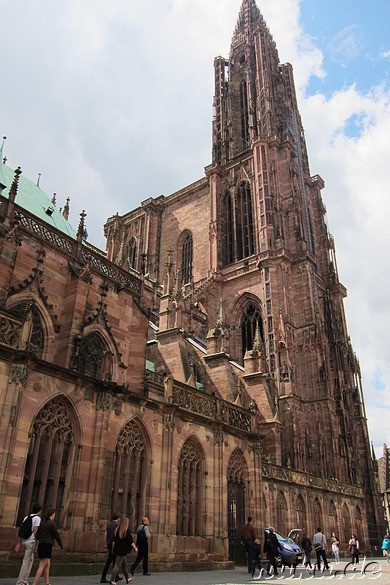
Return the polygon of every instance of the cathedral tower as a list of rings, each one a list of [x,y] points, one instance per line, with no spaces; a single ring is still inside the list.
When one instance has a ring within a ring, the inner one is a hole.
[[[339,280],[334,242],[325,222],[325,208],[321,195],[325,181],[310,172],[303,127],[297,103],[292,65],[280,63],[274,40],[254,0],[243,0],[232,40],[229,58],[217,57],[214,62],[215,82],[212,159],[204,178],[167,197],[147,200],[141,207],[121,218],[107,222],[108,250],[124,250],[140,225],[149,225],[152,236],[139,238],[149,274],[164,285],[159,305],[159,331],[151,362],[183,382],[190,380],[204,390],[257,412],[257,431],[261,441],[263,459],[280,467],[350,486],[346,489],[365,500],[355,515],[365,519],[373,543],[379,516],[362,390],[360,367],[349,340],[343,304],[347,291]],[[303,514],[301,523],[323,524],[323,509],[312,494],[305,505],[313,511],[310,520]],[[184,363],[185,342],[189,338],[195,339],[206,355]],[[337,528],[343,523],[346,538],[352,521],[339,503]],[[283,529],[284,516],[268,518]],[[122,265],[130,258],[120,257]]]

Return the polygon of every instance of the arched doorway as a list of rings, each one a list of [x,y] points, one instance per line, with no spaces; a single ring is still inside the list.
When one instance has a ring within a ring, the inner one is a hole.
[[[228,508],[228,528],[229,550],[229,560],[233,560],[236,564],[246,564],[244,547],[240,544],[242,528],[245,523],[245,507],[246,485],[248,474],[246,464],[242,454],[237,448],[230,457],[227,472]]]

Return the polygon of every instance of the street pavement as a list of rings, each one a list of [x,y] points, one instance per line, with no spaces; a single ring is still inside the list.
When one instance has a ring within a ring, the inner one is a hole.
[[[361,559],[359,565],[352,566],[345,561],[335,564],[330,563],[331,571],[310,573],[305,571],[302,566],[298,567],[294,574],[287,568],[279,572],[278,576],[269,577],[265,574],[259,577],[258,569],[254,578],[248,573],[246,567],[237,567],[231,570],[217,571],[170,572],[154,573],[149,576],[145,576],[140,573],[136,573],[132,582],[135,585],[244,585],[260,583],[279,583],[285,585],[294,585],[301,580],[310,581],[321,581],[325,584],[335,582],[347,583],[356,581],[360,585],[374,581],[378,585],[390,585],[390,564],[380,558]],[[50,576],[51,585],[94,585],[100,583],[100,573],[99,575],[77,576],[68,577]],[[15,585],[17,577],[0,579],[0,585]],[[32,584],[34,573],[29,580],[30,585]],[[118,585],[125,585],[124,578]],[[43,577],[39,583],[44,585]]]

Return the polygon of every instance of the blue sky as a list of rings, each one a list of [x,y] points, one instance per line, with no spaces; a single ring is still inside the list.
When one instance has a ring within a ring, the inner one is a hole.
[[[321,80],[317,77],[312,77],[307,90],[312,93],[321,90],[328,98],[331,93],[344,85],[356,84],[359,91],[369,91],[372,85],[380,83],[390,83],[389,58],[389,38],[390,2],[383,0],[376,0],[369,2],[350,0],[318,2],[314,0],[302,0],[301,5],[301,21],[304,28],[312,37],[315,45],[321,49],[324,57],[323,65],[327,76]]]
[[[69,0],[60,3],[49,0],[0,0],[2,19],[2,44],[0,110],[0,135],[8,135],[4,151],[11,167],[21,166],[25,176],[33,180],[41,173],[40,187],[50,196],[56,191],[58,208],[70,197],[70,222],[77,228],[80,210],[85,209],[90,242],[104,249],[103,223],[116,212],[125,213],[150,196],[167,195],[204,176],[204,167],[211,162],[211,132],[213,89],[213,60],[218,54],[228,57],[231,39],[242,0]],[[385,441],[390,447],[390,345],[387,338],[390,327],[390,275],[388,253],[390,246],[390,137],[390,0],[258,0],[258,5],[277,44],[281,62],[289,62],[293,65],[299,105],[307,141],[311,174],[320,174],[326,182],[323,197],[328,213],[328,224],[335,241],[340,281],[349,289],[345,304],[349,333],[361,366],[371,438],[379,457]]]

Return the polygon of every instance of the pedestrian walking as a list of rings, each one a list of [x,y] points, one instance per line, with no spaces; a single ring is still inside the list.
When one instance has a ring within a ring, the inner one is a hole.
[[[111,520],[107,525],[105,531],[105,542],[104,547],[107,551],[107,557],[100,581],[100,583],[110,583],[107,579],[107,573],[112,563],[113,567],[115,564],[116,557],[113,551],[113,543],[114,533],[119,524],[120,520],[120,514],[114,513]],[[116,579],[118,581],[123,578],[118,575]]]
[[[339,539],[335,533],[334,531],[332,534],[332,552],[335,558],[335,562],[338,563],[339,563],[340,555],[340,543]]]
[[[303,562],[304,567],[307,568],[307,567],[312,568],[311,560],[312,544],[311,540],[308,536],[306,531],[304,531],[301,537],[301,547],[304,553],[304,557]]]
[[[261,562],[261,543],[260,539],[255,539],[255,540],[251,548],[251,557],[252,577],[253,577],[255,573],[256,566],[258,566],[261,574],[262,567]]]
[[[252,573],[251,556],[251,550],[254,543],[257,538],[257,532],[253,524],[253,518],[249,515],[247,519],[247,524],[244,525],[242,529],[241,539],[244,544],[248,566],[248,573]]]
[[[271,565],[273,568],[273,574],[278,576],[276,557],[278,553],[279,547],[279,542],[275,533],[273,527],[270,527],[266,536],[264,546],[264,552],[266,552],[268,560],[267,572],[269,577],[271,574]]]
[[[358,540],[355,534],[351,534],[351,538],[349,541],[349,545],[348,549],[351,555],[351,560],[352,564],[359,564],[360,545]]]
[[[36,533],[36,538],[39,542],[38,547],[38,555],[40,562],[32,585],[37,585],[42,574],[45,580],[45,584],[49,585],[49,572],[54,541],[56,540],[61,549],[63,549],[62,541],[54,522],[55,514],[54,508],[49,508],[45,515],[45,520],[42,521]]]
[[[121,567],[127,583],[130,583],[133,579],[129,576],[127,568],[126,555],[133,550],[137,553],[137,548],[135,544],[131,533],[128,527],[129,525],[129,518],[122,516],[120,520],[119,526],[116,527],[113,538],[113,552],[116,558],[111,577],[111,585],[116,585],[116,580],[119,571],[119,567]]]
[[[34,559],[34,551],[36,554],[37,542],[35,537],[41,521],[42,506],[37,503],[33,505],[31,514],[25,517],[19,529],[18,536],[18,540],[15,546],[15,552],[18,553],[23,546],[24,550],[24,556],[16,585],[27,585]]]
[[[386,534],[383,540],[381,550],[382,548],[382,553],[385,558],[386,558],[387,562],[390,562],[390,535],[388,534]]]
[[[142,559],[143,562],[143,575],[149,576],[150,574],[148,570],[148,542],[150,537],[149,524],[149,519],[145,516],[142,521],[142,524],[138,526],[137,531],[137,543],[138,553],[136,558],[130,569],[131,574],[134,575],[134,571]]]
[[[317,560],[317,566],[318,570],[321,570],[321,558],[324,564],[324,568],[328,570],[329,566],[328,561],[326,555],[326,545],[327,543],[325,535],[322,532],[320,527],[318,526],[317,531],[313,537],[313,544],[316,552]]]

